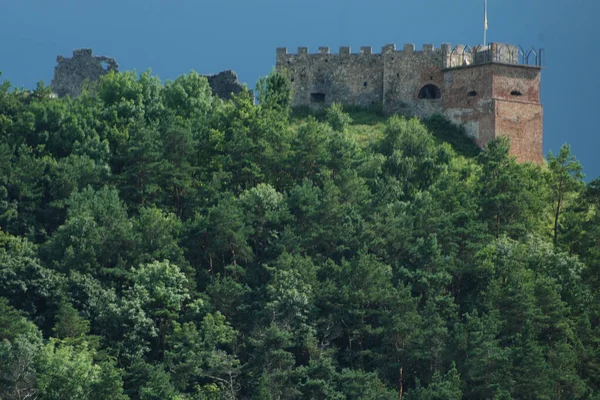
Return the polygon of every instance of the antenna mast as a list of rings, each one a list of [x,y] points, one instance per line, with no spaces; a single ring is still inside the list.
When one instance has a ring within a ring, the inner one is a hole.
[[[484,41],[483,43],[484,47],[487,46],[487,34],[488,26],[487,9],[488,1],[486,0],[484,0]]]

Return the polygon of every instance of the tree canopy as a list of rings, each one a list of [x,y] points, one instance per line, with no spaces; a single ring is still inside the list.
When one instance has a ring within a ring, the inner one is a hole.
[[[480,152],[458,128],[439,116],[426,121],[400,116],[384,117],[373,110],[347,109],[336,103],[323,112],[291,109],[288,78],[274,72],[258,81],[256,102],[247,91],[224,101],[212,95],[207,79],[193,72],[163,84],[150,73],[110,72],[75,98],[53,98],[42,83],[33,91],[18,90],[5,81],[0,87],[0,398],[5,399],[409,399],[600,399],[600,180],[585,183],[582,167],[566,144],[543,165],[519,164],[509,154],[510,142],[500,137]]]

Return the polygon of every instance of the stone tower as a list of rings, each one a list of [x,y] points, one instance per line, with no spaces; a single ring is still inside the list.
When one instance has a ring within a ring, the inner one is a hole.
[[[540,80],[542,64],[541,50],[525,52],[517,46],[493,43],[486,47],[451,46],[445,43],[438,50],[432,45],[426,45],[418,52],[412,44],[404,45],[403,50],[397,50],[395,45],[384,45],[380,54],[372,53],[371,47],[361,47],[360,54],[353,54],[349,47],[341,47],[338,54],[331,54],[328,47],[320,47],[318,54],[309,54],[308,48],[300,47],[297,54],[288,54],[286,47],[277,49],[276,69],[289,73],[293,88],[292,106],[321,107],[335,102],[363,106],[381,105],[385,112],[424,117],[440,114],[465,127],[468,134],[483,148],[493,137],[508,136],[511,140],[511,153],[520,161],[542,162],[542,125],[543,111],[540,102]]]

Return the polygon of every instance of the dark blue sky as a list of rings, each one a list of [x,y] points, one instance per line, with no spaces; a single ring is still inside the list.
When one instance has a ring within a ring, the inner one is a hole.
[[[16,86],[33,87],[38,80],[50,83],[57,54],[70,56],[74,48],[91,47],[95,54],[115,57],[123,70],[143,71],[149,68],[163,80],[174,78],[193,69],[201,73],[215,73],[225,69],[236,69],[241,80],[253,87],[258,77],[265,75],[274,67],[276,47],[283,46],[295,52],[296,46],[308,46],[312,52],[319,46],[330,46],[334,52],[341,45],[350,45],[356,52],[361,45],[372,45],[375,52],[386,43],[413,43],[419,47],[424,43],[480,44],[483,40],[483,0],[144,0],[0,0],[0,72]],[[556,154],[563,143],[571,143],[574,153],[581,161],[589,179],[600,176],[600,133],[598,127],[600,112],[600,70],[599,32],[600,0],[489,0],[489,40],[545,48],[546,67],[542,74],[542,102],[545,108],[544,129],[544,154],[551,150]]]

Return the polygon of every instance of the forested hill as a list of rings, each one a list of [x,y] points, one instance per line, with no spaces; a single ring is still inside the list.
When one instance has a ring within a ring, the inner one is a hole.
[[[289,108],[289,84],[275,73],[258,82],[258,106],[246,93],[226,102],[212,96],[206,80],[192,72],[164,85],[150,74],[111,73],[77,99],[54,99],[42,84],[31,93],[0,85],[0,399],[404,399],[600,399],[600,180],[584,184],[581,166],[565,145],[558,155],[547,154],[547,165],[518,164],[508,154],[508,142],[500,140],[481,153],[454,127],[438,117],[423,122],[333,106],[318,116]]]

